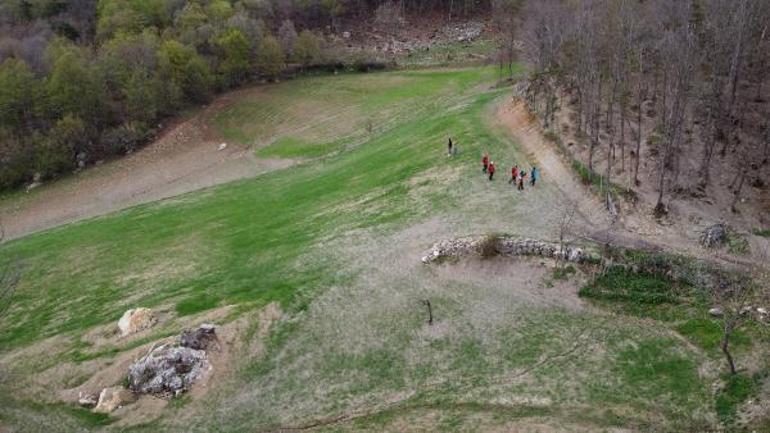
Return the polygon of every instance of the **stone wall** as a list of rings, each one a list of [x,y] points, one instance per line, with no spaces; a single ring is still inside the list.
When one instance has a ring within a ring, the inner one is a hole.
[[[489,249],[494,249],[494,255],[507,256],[537,256],[555,259],[561,259],[571,262],[578,263],[597,258],[578,247],[566,245],[562,251],[559,244],[531,239],[518,239],[506,236],[469,236],[461,238],[441,241],[434,245],[426,255],[422,257],[422,262],[428,264],[447,258],[456,258],[464,256],[476,256],[480,257],[489,254]]]

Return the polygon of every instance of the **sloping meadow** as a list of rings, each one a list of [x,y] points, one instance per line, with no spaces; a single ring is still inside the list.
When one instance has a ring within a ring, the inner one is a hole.
[[[134,425],[137,431],[254,431],[332,423],[336,428],[405,430],[412,419],[429,431],[529,423],[570,430],[629,426],[639,428],[677,429],[690,425],[712,426],[716,420],[710,388],[713,378],[703,354],[655,321],[606,313],[578,299],[578,288],[589,277],[580,271],[566,282],[554,282],[548,264],[537,259],[477,261],[426,266],[418,259],[434,241],[459,235],[497,231],[548,238],[563,194],[547,181],[519,195],[502,177],[491,183],[477,172],[482,149],[510,160],[527,161],[514,144],[488,118],[491,106],[507,97],[507,89],[492,89],[495,69],[480,68],[307,78],[268,87],[265,101],[256,92],[212,120],[225,136],[256,145],[256,152],[304,159],[294,167],[33,235],[2,245],[0,261],[20,260],[25,270],[7,315],[0,320],[0,365],[11,379],[0,382],[0,423],[28,431],[123,429],[111,418],[95,417],[41,394],[34,377],[61,362],[112,356],[122,348],[94,347],[82,337],[94,328],[115,322],[126,309],[136,307],[167,308],[173,317],[185,317],[232,305],[223,321],[242,318],[276,300],[286,314],[271,333],[262,357],[243,356],[229,381],[213,385],[205,398],[167,406],[162,417]],[[446,140],[450,133],[461,149],[457,157],[446,157]],[[435,307],[436,323],[425,324],[425,298]],[[31,350],[54,341],[49,350]],[[5,364],[12,357],[30,362]]]

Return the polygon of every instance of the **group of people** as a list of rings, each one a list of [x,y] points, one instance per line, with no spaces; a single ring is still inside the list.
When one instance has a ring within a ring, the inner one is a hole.
[[[515,163],[511,170],[511,176],[509,183],[517,187],[518,190],[524,190],[524,184],[528,175],[529,175],[529,184],[534,187],[540,175],[538,168],[533,165],[529,174],[525,169],[521,168]],[[485,152],[482,157],[482,173],[488,174],[489,180],[492,181],[496,170],[494,161],[490,161],[488,154]]]
[[[527,180],[527,176],[530,176],[528,181],[533,188],[540,176],[540,170],[535,166],[532,167],[529,173],[524,169],[520,167],[515,163],[511,170],[511,177],[508,183],[515,186],[519,191],[524,190],[524,185]],[[494,161],[491,161],[488,154],[485,151],[482,157],[482,171],[492,182],[496,169]],[[450,136],[447,145],[447,156],[449,157],[456,156],[458,151],[457,143],[456,145]]]

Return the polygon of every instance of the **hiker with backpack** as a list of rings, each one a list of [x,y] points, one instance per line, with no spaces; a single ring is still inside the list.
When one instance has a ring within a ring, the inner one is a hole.
[[[539,171],[536,166],[533,166],[531,172],[531,186],[535,186],[537,179],[539,176]]]
[[[520,170],[519,174],[518,183],[518,190],[523,191],[524,189],[524,184],[527,173],[525,170]]]
[[[482,167],[482,173],[487,173],[489,162],[489,158],[487,153],[485,152],[483,155],[482,160],[483,169]]]
[[[488,166],[489,178],[490,182],[491,181],[493,180],[493,176],[495,172],[495,167],[494,162],[490,162]]]

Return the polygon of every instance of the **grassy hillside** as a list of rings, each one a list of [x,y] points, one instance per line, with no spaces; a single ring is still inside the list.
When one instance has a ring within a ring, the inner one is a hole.
[[[0,423],[27,431],[123,430],[125,426],[58,403],[41,389],[40,380],[59,362],[78,366],[93,360],[107,360],[123,351],[179,330],[162,325],[151,335],[130,345],[98,345],[83,337],[96,327],[116,322],[124,310],[138,306],[169,308],[171,317],[182,318],[231,305],[220,323],[246,317],[251,337],[258,322],[252,313],[272,301],[280,302],[285,316],[271,333],[263,355],[239,358],[230,379],[217,385],[202,399],[184,399],[167,407],[162,417],[142,420],[130,429],[138,431],[257,431],[351,418],[324,428],[351,430],[473,430],[479,426],[517,425],[570,431],[627,426],[639,429],[676,430],[713,424],[716,418],[710,386],[715,379],[712,358],[656,321],[602,312],[577,300],[578,275],[573,282],[552,282],[548,268],[534,260],[514,263],[490,262],[428,267],[419,263],[420,254],[437,239],[472,233],[503,231],[524,236],[552,238],[559,207],[566,197],[546,178],[539,188],[518,193],[505,182],[510,162],[531,163],[492,121],[490,111],[507,90],[492,90],[495,69],[460,69],[309,78],[272,86],[222,111],[212,122],[224,138],[254,145],[256,154],[296,158],[305,161],[291,168],[29,236],[3,245],[0,260],[21,259],[25,270],[8,315],[0,323],[0,366],[14,379],[0,382]],[[499,179],[491,183],[478,173],[477,159],[485,148],[500,165]],[[436,309],[437,324],[427,326],[419,299],[430,298]],[[458,158],[444,156],[448,133],[460,144]],[[83,373],[64,381],[70,388],[88,379]]]

